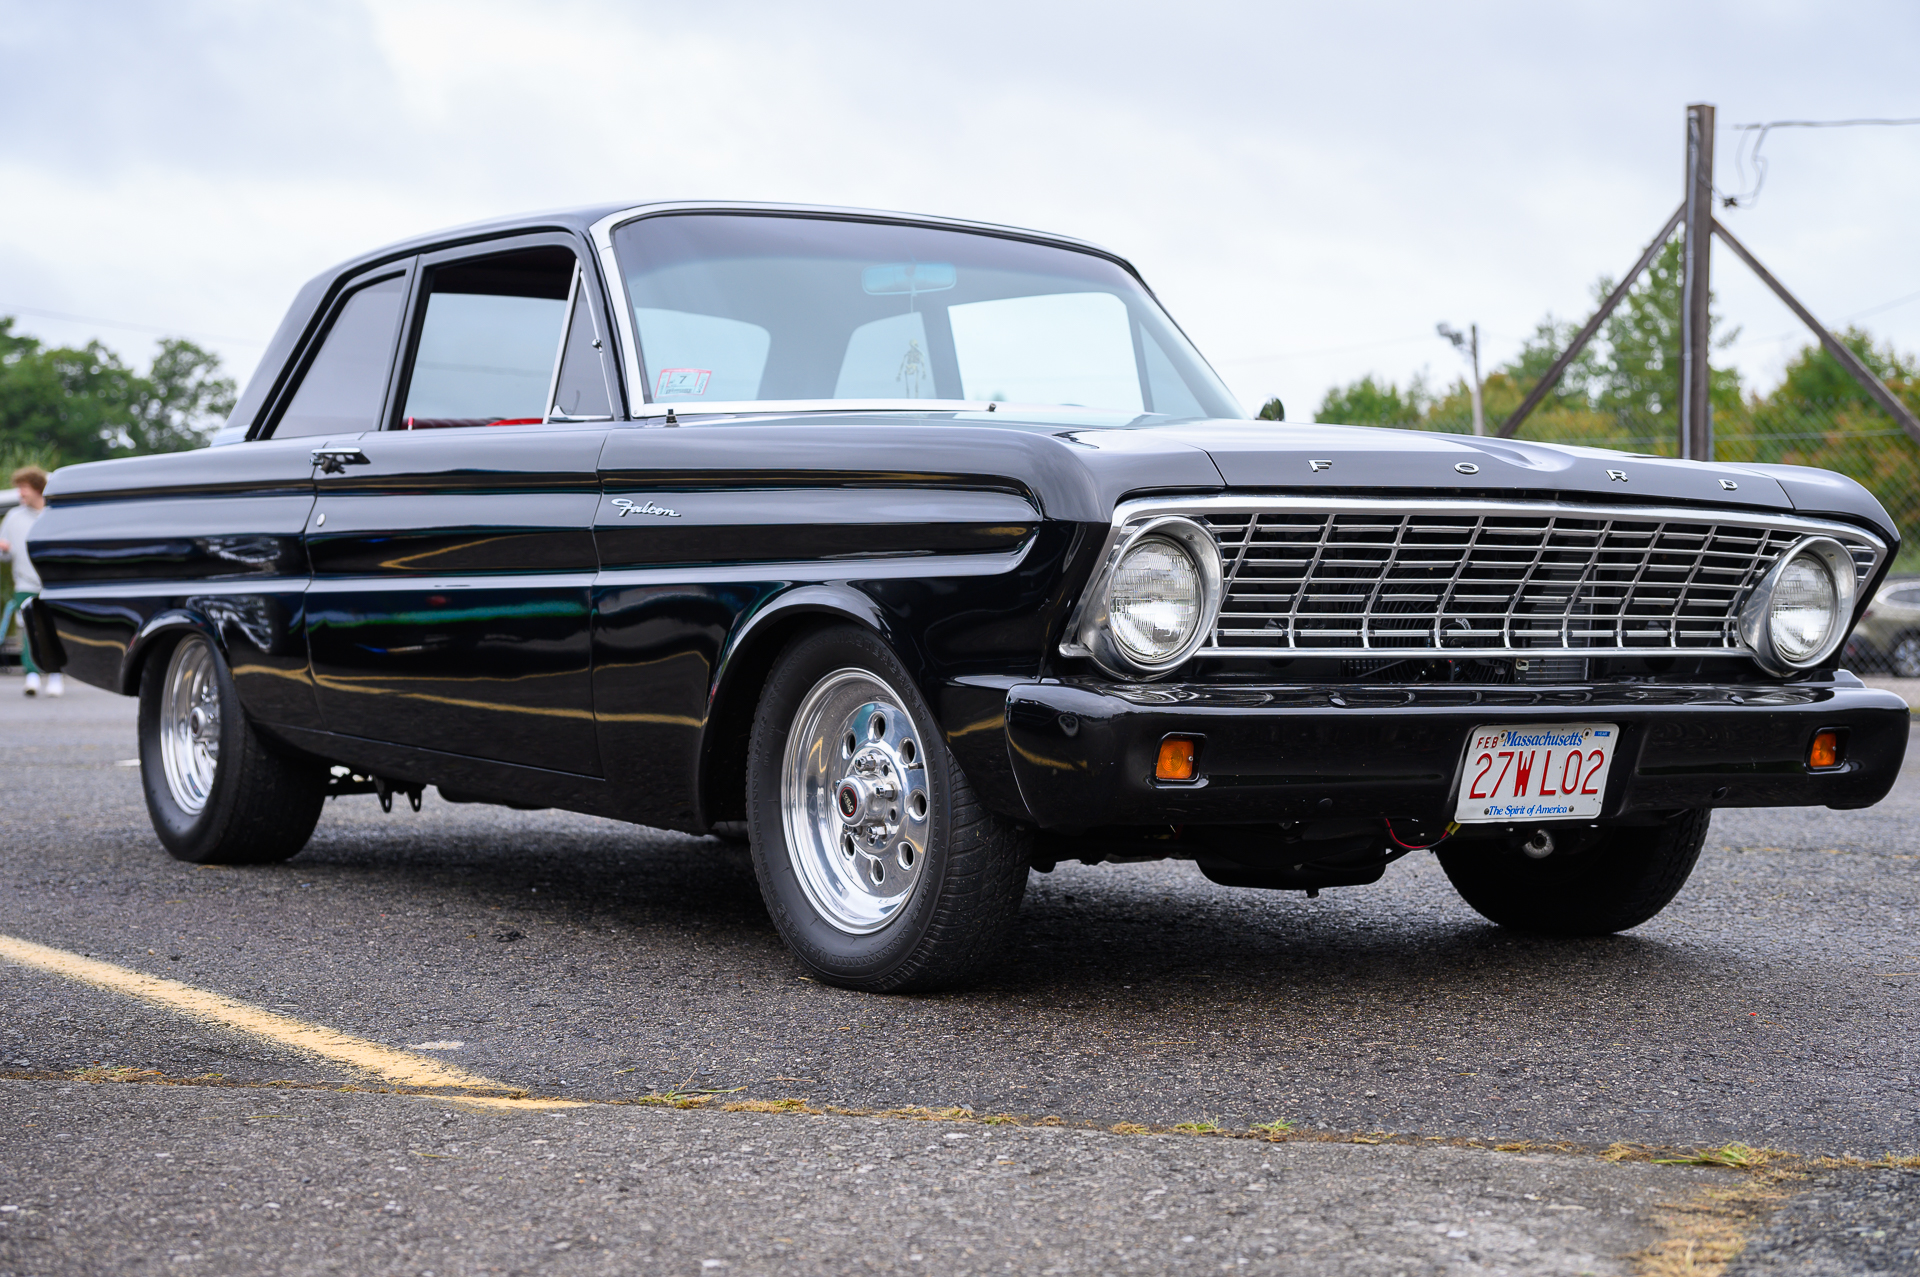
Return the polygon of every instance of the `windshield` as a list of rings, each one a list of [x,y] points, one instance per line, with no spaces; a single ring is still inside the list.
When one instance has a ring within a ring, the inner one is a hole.
[[[1091,253],[964,231],[785,215],[677,214],[643,218],[616,229],[614,243],[631,305],[649,401],[688,406],[762,400],[945,400],[1077,407],[1178,418],[1242,416],[1232,397],[1138,281],[1117,264]]]

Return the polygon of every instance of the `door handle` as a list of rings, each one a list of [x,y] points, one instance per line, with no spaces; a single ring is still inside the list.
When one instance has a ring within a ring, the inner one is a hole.
[[[370,464],[370,460],[359,447],[348,446],[344,447],[314,449],[311,453],[311,462],[320,468],[323,474],[343,474],[347,465]]]

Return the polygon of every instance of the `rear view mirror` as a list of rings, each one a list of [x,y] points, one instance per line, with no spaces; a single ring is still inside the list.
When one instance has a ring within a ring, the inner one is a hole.
[[[952,289],[957,281],[956,267],[949,263],[905,263],[874,265],[863,269],[861,274],[863,290],[870,295],[910,295]]]

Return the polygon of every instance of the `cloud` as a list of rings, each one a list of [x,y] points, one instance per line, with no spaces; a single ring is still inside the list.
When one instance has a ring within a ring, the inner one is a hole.
[[[1578,318],[1596,275],[1621,271],[1679,198],[1681,112],[1687,100],[1718,100],[1724,120],[1901,112],[1920,14],[1891,3],[1831,11],[1745,5],[1088,4],[980,3],[932,8],[886,3],[328,3],[47,6],[0,0],[0,188],[0,302],[211,333],[269,333],[299,282],[336,260],[420,230],[526,209],[658,197],[735,197],[903,208],[1045,227],[1099,240],[1130,256],[1246,402],[1280,392],[1299,412],[1331,384],[1372,370],[1401,380],[1423,365],[1450,379],[1458,360],[1431,332],[1435,320],[1480,321],[1498,360],[1547,312]],[[1728,218],[1821,315],[1834,319],[1920,288],[1920,255],[1905,226],[1920,173],[1911,134],[1775,136],[1773,177],[1760,207]],[[1790,330],[1793,322],[1725,257],[1715,284],[1729,317],[1757,337]],[[1920,304],[1874,316],[1877,330],[1920,348]],[[1733,351],[1750,376],[1764,378],[1784,357],[1780,342]],[[254,348],[218,346],[243,371]],[[28,319],[61,340],[92,334]]]

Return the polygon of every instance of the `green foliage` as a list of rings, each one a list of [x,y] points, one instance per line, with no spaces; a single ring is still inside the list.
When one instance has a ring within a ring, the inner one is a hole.
[[[14,318],[0,315],[0,462],[41,464],[50,470],[59,464],[199,447],[232,409],[236,390],[232,379],[219,375],[219,357],[186,340],[163,338],[150,370],[144,375],[135,372],[116,353],[95,339],[83,347],[48,347],[34,338],[13,332]]]
[[[1321,422],[1360,425],[1413,425],[1421,420],[1425,397],[1424,388],[1417,377],[1404,394],[1391,382],[1378,381],[1370,374],[1346,386],[1329,390],[1314,418]]]
[[[1259,410],[1256,419],[1271,421],[1285,421],[1285,407],[1279,396],[1268,399]]]
[[[1850,402],[1865,406],[1876,406],[1866,390],[1820,345],[1809,345],[1788,365],[1782,385],[1768,398],[1785,402],[1840,404]],[[1838,334],[1839,340],[1877,376],[1910,404],[1920,402],[1920,365],[1890,347],[1876,348],[1867,332],[1856,327]]]
[[[1683,238],[1677,236],[1668,243],[1601,329],[1600,351],[1584,371],[1584,389],[1591,404],[1603,411],[1631,415],[1646,422],[1667,421],[1677,435],[1682,317]],[[1723,369],[1710,372],[1710,393],[1716,411],[1739,405],[1741,389],[1737,370]],[[1596,304],[1612,291],[1615,282],[1603,276],[1594,287]],[[1736,328],[1710,340],[1713,346],[1723,348],[1739,336]],[[1720,317],[1709,314],[1710,333],[1721,327]]]

